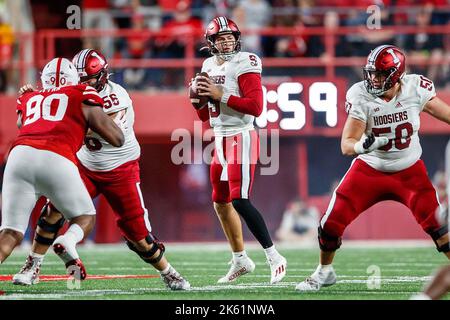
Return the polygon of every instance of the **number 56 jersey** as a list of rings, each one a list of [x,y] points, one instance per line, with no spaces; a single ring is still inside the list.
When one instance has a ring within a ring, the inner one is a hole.
[[[134,112],[131,99],[125,89],[112,81],[108,81],[103,90],[98,93],[103,100],[104,104],[103,110],[107,114],[118,113],[113,119],[123,132],[125,139],[124,145],[118,148],[111,145],[94,132],[88,134],[85,139],[85,143],[76,155],[83,166],[92,171],[110,171],[127,162],[138,159],[140,155],[140,147],[135,135],[133,128],[134,122]]]
[[[401,80],[401,87],[399,92],[393,99],[388,102],[367,92],[363,81],[356,83],[348,90],[346,98],[346,110],[350,117],[366,122],[366,136],[372,132],[377,136],[386,136],[389,140],[388,144],[372,152],[357,156],[362,160],[375,169],[385,172],[395,172],[408,168],[421,158],[422,151],[418,134],[420,126],[420,113],[423,109],[425,104],[436,95],[432,81],[420,75],[413,74],[404,76]]]

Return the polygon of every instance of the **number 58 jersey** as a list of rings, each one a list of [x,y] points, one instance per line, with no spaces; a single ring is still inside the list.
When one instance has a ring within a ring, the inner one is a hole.
[[[85,139],[85,143],[78,152],[77,156],[82,165],[92,171],[109,171],[114,169],[127,162],[138,159],[140,155],[140,147],[135,135],[133,128],[134,122],[134,112],[131,99],[125,89],[121,86],[109,80],[103,90],[98,93],[105,103],[103,109],[106,114],[118,113],[113,119],[123,132],[125,139],[124,145],[118,148],[111,145],[94,132],[88,134]]]
[[[366,122],[366,136],[372,132],[377,136],[386,136],[389,140],[388,144],[370,153],[357,156],[375,169],[385,172],[395,172],[408,168],[421,158],[422,151],[418,134],[420,126],[420,113],[423,109],[425,104],[436,95],[432,81],[420,75],[412,74],[404,76],[401,80],[401,87],[399,93],[388,102],[367,92],[363,81],[357,83],[348,90],[346,100],[346,110],[350,117]]]

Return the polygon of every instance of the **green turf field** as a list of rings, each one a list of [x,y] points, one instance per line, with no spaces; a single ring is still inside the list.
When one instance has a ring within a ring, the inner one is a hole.
[[[111,278],[98,280],[90,279],[81,282],[81,289],[68,290],[66,280],[52,281],[43,281],[32,287],[15,286],[9,281],[0,281],[1,299],[177,299],[181,300],[200,299],[214,300],[241,299],[255,299],[259,300],[284,299],[407,299],[413,294],[419,292],[423,285],[430,277],[431,272],[448,261],[432,247],[404,248],[394,246],[381,248],[373,247],[343,247],[338,253],[334,266],[338,276],[337,284],[314,293],[305,294],[296,292],[294,288],[296,284],[310,274],[316,267],[318,253],[316,249],[298,249],[280,247],[280,251],[288,260],[287,275],[281,283],[269,286],[270,273],[262,250],[251,249],[247,251],[256,263],[256,272],[247,275],[228,285],[219,285],[215,282],[227,272],[230,255],[225,246],[220,247],[203,245],[193,246],[168,246],[167,256],[174,267],[191,282],[192,288],[189,292],[172,292],[167,290],[151,266],[145,264],[133,253],[127,250],[125,246],[81,248],[80,255],[84,261],[89,275],[115,275]],[[14,253],[0,268],[0,275],[11,275],[18,271],[25,260],[26,251],[21,250]],[[41,271],[41,275],[64,275],[65,269],[60,261],[52,252],[46,257]],[[379,288],[369,278],[378,267],[381,273],[381,282]],[[117,278],[116,275],[154,275],[149,278]]]

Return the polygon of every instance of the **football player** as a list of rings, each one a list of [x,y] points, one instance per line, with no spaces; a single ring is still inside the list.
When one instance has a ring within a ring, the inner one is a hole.
[[[140,147],[133,130],[134,116],[132,101],[125,89],[119,85],[109,80],[108,65],[106,58],[98,51],[91,49],[84,49],[74,56],[73,62],[79,74],[81,83],[85,83],[95,88],[104,102],[103,111],[119,125],[125,137],[125,141],[122,147],[118,148],[113,147],[95,132],[88,132],[83,146],[77,153],[80,173],[92,199],[100,194],[104,196],[115,212],[117,219],[117,224],[126,241],[127,246],[139,256],[142,260],[156,268],[167,287],[173,290],[185,290],[190,288],[190,284],[170,265],[164,255],[165,247],[152,233],[152,229],[148,217],[148,212],[144,204],[140,186],[140,170],[139,165]],[[41,263],[48,248],[52,243],[61,225],[60,221],[61,217],[57,210],[58,206],[49,205],[45,209],[37,227],[36,236],[29,256],[24,266],[13,278],[13,283],[17,284],[30,285],[37,283]]]
[[[70,225],[66,233],[55,240],[54,245],[55,251],[65,263],[67,267],[80,265],[76,245],[91,232],[95,221],[95,208],[77,169],[76,153],[82,144],[87,128],[91,128],[114,148],[122,146],[125,139],[121,129],[102,111],[103,101],[94,88],[86,85],[78,85],[79,77],[76,68],[69,60],[62,58],[55,58],[44,67],[41,77],[43,90],[24,93],[17,100],[17,108],[19,133],[10,152],[4,174],[3,187],[2,220],[0,235],[0,264],[4,261],[22,240],[33,208],[39,197],[45,196],[60,209],[64,217],[69,220]]]
[[[316,291],[325,286],[333,285],[336,281],[336,275],[332,265],[336,250],[341,246],[343,233],[346,227],[364,211],[378,202],[385,200],[393,200],[402,203],[410,209],[417,222],[434,241],[438,250],[450,258],[450,246],[447,225],[441,227],[436,214],[441,209],[436,192],[428,176],[424,163],[420,158],[422,151],[418,135],[421,111],[426,112],[437,119],[450,124],[450,107],[436,96],[433,82],[421,75],[413,74],[405,74],[406,63],[404,53],[397,47],[390,45],[383,45],[372,50],[363,69],[365,80],[355,84],[348,90],[346,98],[346,108],[348,115],[342,134],[341,149],[343,154],[349,156],[357,156],[335,190],[327,210],[321,219],[319,228],[320,264],[311,276],[296,286],[298,291]]]
[[[253,124],[255,118],[261,114],[263,105],[261,78],[262,67],[260,58],[255,54],[241,51],[240,32],[238,26],[231,20],[222,16],[212,20],[207,27],[205,37],[211,56],[204,61],[201,71],[207,73],[210,77],[200,76],[197,83],[198,95],[210,97],[210,103],[196,111],[203,122],[209,120],[215,136],[215,148],[213,160],[210,169],[210,177],[213,189],[212,198],[215,210],[232,250],[231,266],[227,274],[218,280],[219,283],[228,283],[255,269],[255,263],[247,256],[244,246],[241,223],[239,215],[243,218],[252,233],[264,249],[271,271],[271,283],[280,282],[286,273],[286,260],[275,248],[262,216],[249,200],[253,182],[254,173],[259,154],[259,139]]]

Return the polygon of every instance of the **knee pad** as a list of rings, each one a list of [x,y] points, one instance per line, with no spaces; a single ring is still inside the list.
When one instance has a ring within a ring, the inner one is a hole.
[[[139,257],[147,263],[151,264],[155,264],[161,260],[163,256],[165,251],[165,247],[163,243],[158,240],[153,234],[149,233],[147,237],[145,239],[148,244],[152,245],[151,249],[146,252],[139,251],[134,245],[133,243],[126,239],[126,243],[130,250],[131,250],[138,254]],[[159,255],[155,258],[151,258],[158,250],[159,248],[160,252]]]
[[[37,226],[38,226],[43,230],[49,233],[53,233],[54,234],[53,238],[50,238],[44,237],[40,235],[36,232],[35,237],[35,241],[40,244],[47,245],[52,245],[57,236],[57,235],[59,231],[62,227],[64,225],[65,221],[64,217],[63,217],[55,223],[53,224],[48,223],[44,218],[45,215],[48,207],[49,207],[49,203],[47,203],[43,208],[41,211],[41,214],[38,220]]]
[[[440,252],[442,252],[447,253],[445,252],[450,252],[450,242],[448,242],[442,245],[439,245],[437,242],[438,239],[447,234],[448,234],[448,225],[445,225],[440,228],[434,231],[429,233],[429,234],[435,243],[437,251]]]
[[[340,248],[340,247],[342,243],[342,237],[338,237],[332,236],[328,234],[323,230],[321,226],[319,226],[318,230],[318,234],[319,246],[322,251],[332,252],[335,251]]]

